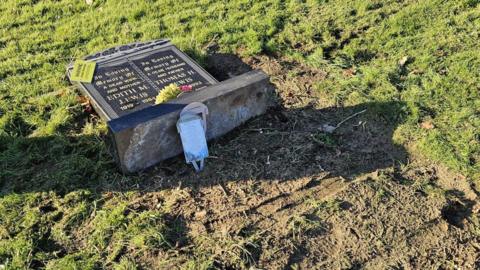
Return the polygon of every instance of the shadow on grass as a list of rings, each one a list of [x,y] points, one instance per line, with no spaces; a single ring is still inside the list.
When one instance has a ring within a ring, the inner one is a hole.
[[[376,102],[347,107],[335,107],[320,109],[309,107],[291,109],[279,106],[272,108],[265,114],[249,121],[223,137],[209,143],[210,157],[203,172],[196,175],[190,165],[186,165],[182,155],[168,160],[146,171],[131,175],[124,175],[119,172],[109,152],[109,142],[107,136],[88,135],[69,136],[69,131],[46,137],[27,137],[32,128],[17,119],[13,128],[25,132],[13,133],[6,129],[5,134],[16,134],[11,136],[0,135],[0,198],[13,194],[50,192],[48,196],[67,198],[67,194],[78,191],[76,204],[85,203],[102,209],[102,196],[112,192],[138,191],[145,194],[176,187],[180,185],[196,189],[231,182],[250,180],[275,182],[280,181],[290,181],[307,177],[315,179],[321,175],[337,176],[349,179],[361,174],[371,172],[400,163],[405,163],[407,158],[406,150],[392,142],[393,133],[402,120],[405,106],[398,102]],[[250,68],[233,55],[217,54],[206,62],[207,70],[221,80],[246,72]],[[189,245],[188,230],[185,219],[180,213],[167,216],[166,225],[170,229],[167,241],[174,247]],[[64,255],[63,247],[41,239],[49,238],[49,233],[37,240],[39,251],[51,251]],[[39,207],[43,216],[56,214],[58,209],[48,203]],[[290,264],[299,261],[304,254],[292,254]],[[338,126],[332,133],[325,132],[323,125]],[[316,186],[320,181],[313,181],[304,188]],[[40,261],[34,260],[29,264],[42,266]],[[253,261],[259,256],[252,256]],[[144,202],[149,205],[155,202]]]
[[[134,190],[151,191],[176,186],[180,183],[195,186],[210,185],[230,181],[253,179],[261,181],[276,180],[287,180],[314,176],[327,171],[332,176],[341,176],[348,179],[360,174],[391,166],[398,162],[406,162],[406,151],[393,143],[392,136],[404,106],[400,103],[368,103],[356,106],[340,108],[329,108],[318,110],[312,108],[288,109],[277,107],[270,109],[267,113],[248,122],[220,139],[210,142],[210,157],[206,162],[206,170],[196,175],[191,167],[185,164],[182,156],[170,159],[146,171],[133,175],[123,175],[118,171],[108,150],[108,138],[100,138],[96,136],[55,136],[30,138],[0,136],[0,157],[2,161],[0,177],[1,193],[43,192],[54,191],[61,195],[77,189],[91,189],[95,191],[121,191]],[[321,127],[326,124],[335,126],[352,115],[365,110],[367,111],[345,122],[332,133],[324,132]]]
[[[391,118],[400,115],[403,107],[401,103],[370,103],[344,108],[329,108],[318,110],[311,108],[293,109],[273,108],[266,114],[251,121],[220,139],[210,143],[210,157],[206,163],[206,170],[196,175],[189,166],[185,165],[182,157],[170,159],[147,174],[163,174],[166,185],[170,180],[193,185],[208,185],[228,181],[249,180],[288,180],[306,177],[314,177],[320,173],[329,173],[332,177],[339,176],[349,179],[361,174],[371,172],[397,164],[406,162],[407,156],[406,150],[392,142],[392,135],[399,121]],[[324,132],[321,127],[326,124],[334,126],[351,116],[364,110],[368,111],[344,123],[332,133]]]
[[[349,107],[334,107],[317,110],[312,107],[289,109],[279,106],[272,108],[264,115],[251,120],[222,138],[209,143],[211,157],[206,162],[206,170],[196,175],[190,166],[185,164],[182,155],[166,161],[146,171],[133,175],[123,175],[118,171],[110,154],[108,139],[96,136],[73,136],[61,135],[45,137],[7,136],[0,136],[0,196],[10,193],[37,192],[53,191],[61,196],[77,189],[89,189],[95,192],[139,190],[147,192],[176,186],[180,183],[194,187],[213,185],[224,182],[251,179],[263,181],[296,179],[306,177],[314,177],[320,173],[328,173],[332,176],[341,176],[348,179],[360,174],[391,166],[398,162],[406,162],[407,154],[403,148],[394,144],[392,140],[393,132],[401,121],[405,105],[399,102],[372,102]],[[229,54],[215,54],[205,59],[206,69],[220,80],[247,72],[250,68],[237,57]],[[347,119],[333,133],[322,131],[322,125],[335,126]],[[349,119],[352,115],[365,110],[366,112]]]

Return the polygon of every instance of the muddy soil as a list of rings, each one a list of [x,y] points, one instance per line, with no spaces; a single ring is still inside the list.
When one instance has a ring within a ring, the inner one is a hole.
[[[480,233],[478,193],[473,184],[460,175],[456,175],[437,165],[410,155],[408,150],[392,142],[392,135],[399,123],[380,114],[384,106],[394,107],[399,104],[362,104],[351,107],[325,107],[312,88],[312,83],[327,75],[322,72],[265,56],[240,60],[235,56],[218,54],[207,59],[208,70],[222,80],[254,68],[260,68],[269,74],[278,91],[277,105],[265,115],[252,120],[221,139],[210,143],[211,156],[207,161],[205,171],[196,175],[180,156],[168,161],[145,173],[146,182],[141,185],[144,196],[138,198],[136,204],[146,208],[155,208],[159,201],[168,202],[172,210],[172,219],[178,226],[177,252],[159,253],[142,259],[146,267],[162,268],[179,266],[192,258],[199,260],[204,253],[214,254],[214,265],[220,269],[250,268],[255,269],[469,269],[480,268]],[[368,110],[344,122],[332,133],[324,132],[323,125],[336,126],[348,117],[366,109]],[[299,75],[290,80],[285,74],[292,71]]]

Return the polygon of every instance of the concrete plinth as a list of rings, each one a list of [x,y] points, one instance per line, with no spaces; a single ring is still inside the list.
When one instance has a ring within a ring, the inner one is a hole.
[[[123,172],[130,173],[142,170],[152,166],[166,159],[182,153],[182,148],[180,138],[177,132],[176,125],[181,109],[190,103],[195,101],[204,103],[209,108],[209,114],[207,118],[207,139],[209,140],[225,134],[249,119],[264,113],[272,103],[273,86],[269,82],[269,77],[261,71],[255,70],[213,85],[201,90],[186,94],[168,103],[156,105],[107,122],[114,142],[116,158]]]

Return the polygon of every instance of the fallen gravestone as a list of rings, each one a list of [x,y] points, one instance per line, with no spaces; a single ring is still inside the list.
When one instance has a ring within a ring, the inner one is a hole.
[[[69,79],[86,95],[97,112],[107,123],[112,138],[115,157],[122,171],[127,173],[142,170],[154,165],[163,160],[178,155],[183,151],[176,125],[180,111],[191,102],[200,102],[207,106],[209,114],[206,120],[207,130],[205,135],[207,140],[221,136],[244,122],[250,118],[264,113],[271,102],[272,87],[266,74],[259,70],[249,72],[222,82],[216,80],[196,63],[167,40],[158,40],[144,43],[134,43],[109,49],[86,57],[83,60],[94,65],[93,76],[88,81],[72,80],[79,74],[72,74],[74,64],[69,65],[67,72]],[[155,105],[155,99],[161,89],[173,83],[190,87],[191,91],[165,103]]]

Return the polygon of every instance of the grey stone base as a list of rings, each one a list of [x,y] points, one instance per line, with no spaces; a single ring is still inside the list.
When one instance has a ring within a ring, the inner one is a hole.
[[[269,83],[269,78],[264,72],[255,70],[211,86],[200,91],[186,94],[171,102],[153,106],[107,122],[113,139],[117,160],[123,172],[130,173],[142,170],[152,166],[165,159],[170,158],[182,153],[181,141],[176,129],[176,123],[182,108],[192,102],[198,101],[203,103],[209,108],[209,114],[207,120],[207,140],[221,136],[253,117],[263,114],[272,103],[273,86]]]

